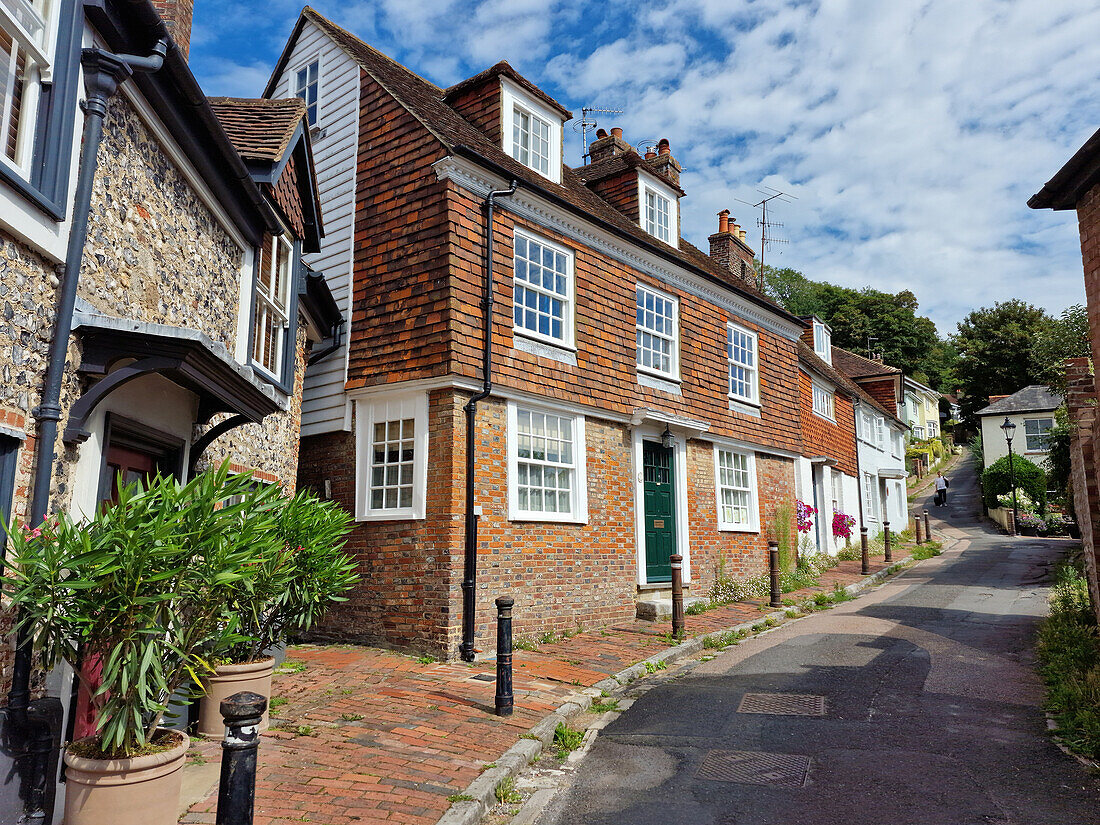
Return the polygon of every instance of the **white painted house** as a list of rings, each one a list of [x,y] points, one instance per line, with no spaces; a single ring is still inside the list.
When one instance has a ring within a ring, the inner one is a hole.
[[[1043,467],[1049,452],[1048,435],[1055,422],[1055,411],[1063,402],[1063,398],[1041,385],[1030,385],[1009,396],[992,396],[990,406],[975,412],[981,424],[984,464],[986,468],[1008,453],[1008,445],[1004,432],[1000,429],[1006,418],[1016,425],[1012,445],[1013,452]]]

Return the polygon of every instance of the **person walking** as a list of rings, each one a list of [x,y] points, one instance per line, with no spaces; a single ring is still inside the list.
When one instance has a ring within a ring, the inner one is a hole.
[[[942,471],[938,471],[935,481],[935,491],[934,502],[936,506],[945,506],[947,501],[947,490],[949,486],[949,480],[943,476]]]

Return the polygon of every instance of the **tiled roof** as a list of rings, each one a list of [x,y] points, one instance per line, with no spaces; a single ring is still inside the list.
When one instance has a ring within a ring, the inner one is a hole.
[[[798,355],[801,362],[830,380],[839,388],[845,391],[848,395],[857,397],[860,401],[880,412],[887,418],[899,424],[904,427],[905,425],[896,415],[885,408],[845,374],[823,360],[803,341],[798,342]],[[834,365],[837,348],[833,347]]]
[[[1097,130],[1063,167],[1044,185],[1042,189],[1028,200],[1028,206],[1033,209],[1051,208],[1057,210],[1073,209],[1082,198],[1100,179],[1100,130]]]
[[[857,378],[890,374],[898,374],[903,373],[901,369],[864,357],[852,352],[833,346],[832,351],[832,359],[834,364],[846,375],[852,378]]]
[[[1057,409],[1063,402],[1063,397],[1050,391],[1048,387],[1040,385],[1031,385],[993,403],[975,413],[977,416],[1005,414],[1036,411],[1051,411]]]
[[[658,171],[635,152],[631,151],[625,154],[602,159],[573,170],[577,177],[587,183],[593,183],[631,169],[641,169],[656,177],[683,196],[685,192],[666,175]]]
[[[233,144],[244,159],[277,162],[281,160],[299,123],[306,114],[306,103],[298,98],[273,100],[245,98],[214,97],[207,99]]]
[[[531,188],[539,189],[643,244],[659,250],[666,255],[729,285],[732,290],[748,297],[774,314],[793,322],[798,320],[759,290],[735,277],[727,270],[686,242],[678,249],[662,242],[646,232],[586,186],[571,167],[563,166],[562,183],[555,183],[516,161],[483,133],[463,118],[445,102],[443,90],[378,51],[307,6],[301,14],[320,28],[433,135],[449,153],[462,146],[496,165]]]
[[[506,61],[501,61],[493,66],[444,90],[444,100],[448,101],[468,90],[473,89],[492,78],[502,76],[507,77],[533,96],[545,103],[561,115],[564,120],[569,120],[573,118],[572,112],[521,75]]]

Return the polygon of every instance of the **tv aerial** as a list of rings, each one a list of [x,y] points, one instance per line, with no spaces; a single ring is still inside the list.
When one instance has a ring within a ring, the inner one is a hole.
[[[760,253],[761,270],[760,275],[760,284],[763,289],[764,281],[765,250],[771,245],[786,245],[790,242],[775,231],[784,227],[783,223],[769,219],[768,213],[769,205],[774,201],[789,203],[798,198],[794,195],[780,191],[771,187],[763,185],[756,190],[762,197],[757,203],[736,199],[740,202],[761,210],[761,215],[756,221],[761,230]]]
[[[586,165],[590,160],[589,145],[587,135],[589,131],[595,129],[598,125],[598,121],[590,116],[594,114],[622,114],[623,110],[610,108],[592,107],[582,107],[582,118],[578,121],[574,121],[573,126],[574,130],[580,130],[582,138],[582,165]]]

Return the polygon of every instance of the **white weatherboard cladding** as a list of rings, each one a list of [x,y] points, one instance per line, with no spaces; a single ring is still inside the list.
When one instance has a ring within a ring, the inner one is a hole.
[[[314,59],[320,59],[319,124],[321,131],[311,140],[325,232],[319,253],[304,256],[305,263],[323,273],[345,319],[344,340],[349,338],[351,318],[351,286],[360,82],[358,65],[311,22],[307,21],[272,95],[276,98],[292,97],[293,77],[298,68]],[[304,386],[301,432],[302,436],[351,429],[344,391],[347,373],[347,346],[343,347],[307,369]]]
[[[871,474],[877,481],[877,497],[881,507],[883,503],[883,494],[886,493],[885,504],[885,515],[895,532],[903,530],[908,523],[907,504],[904,489],[904,480],[883,478],[882,473],[893,474],[900,474],[905,472],[905,458],[893,456],[892,434],[898,431],[895,427],[890,427],[887,420],[889,434],[885,440],[885,450],[879,450],[876,444],[857,439],[858,460],[861,473]],[[865,523],[871,535],[875,535],[882,529],[880,521],[867,519]],[[853,508],[850,514],[858,518],[857,503],[853,501]]]

